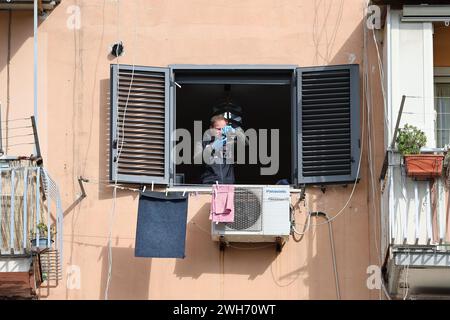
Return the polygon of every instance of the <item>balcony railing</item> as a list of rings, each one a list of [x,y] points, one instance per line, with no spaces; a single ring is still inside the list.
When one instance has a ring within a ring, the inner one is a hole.
[[[429,152],[438,151],[446,151],[446,147],[441,149],[436,142],[443,130],[449,130],[442,121],[437,121],[445,114],[429,110],[425,112],[421,109],[425,105],[429,108],[439,100],[431,101],[418,97],[410,97],[404,96],[399,109],[397,119],[390,146],[387,151],[383,168],[381,175],[385,230],[386,242],[384,248],[390,245],[414,245],[418,246],[443,245],[450,243],[449,226],[449,220],[450,202],[448,186],[450,181],[447,174],[428,180],[420,181],[407,176],[402,156],[397,151],[395,142],[398,130],[407,123],[417,127],[426,133],[428,140],[426,146]]]
[[[395,245],[441,245],[446,243],[447,239],[448,210],[447,205],[448,193],[446,190],[446,177],[441,177],[425,181],[418,181],[411,178],[406,175],[405,168],[402,162],[402,156],[394,151],[391,155],[390,166],[386,188],[389,206],[388,205],[389,220],[389,234],[390,244]]]
[[[58,188],[43,167],[36,166],[33,161],[25,160],[9,160],[0,162],[0,252],[2,257],[29,255],[34,252],[41,253],[51,250],[58,251],[61,260],[62,254],[62,211]]]

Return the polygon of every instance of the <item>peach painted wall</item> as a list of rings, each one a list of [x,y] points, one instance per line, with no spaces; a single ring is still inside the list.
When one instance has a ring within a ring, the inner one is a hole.
[[[64,279],[57,288],[50,290],[49,299],[103,299],[108,269],[108,252],[107,247],[112,201],[112,188],[93,183],[86,185],[87,197],[78,206],[72,206],[79,192],[77,178],[81,175],[94,181],[106,179],[107,132],[109,65],[115,62],[108,57],[109,46],[119,38],[125,45],[125,53],[119,63],[160,66],[177,63],[202,64],[295,64],[302,66],[333,64],[361,63],[363,51],[363,0],[328,1],[290,0],[209,1],[205,0],[137,0],[117,1],[95,0],[65,0],[39,25],[39,128],[45,165],[60,187],[65,212],[64,225]],[[257,250],[239,250],[231,248],[222,253],[210,239],[208,218],[209,195],[190,196],[185,260],[134,258],[134,243],[137,213],[137,194],[119,190],[113,228],[113,257],[110,299],[335,299],[335,291],[328,228],[324,225],[314,228],[298,243],[291,238],[280,255],[272,248]],[[380,297],[377,290],[369,290],[366,285],[367,266],[379,263],[375,240],[378,199],[371,194],[368,171],[367,146],[365,142],[360,182],[348,207],[333,223],[341,294],[344,299],[367,299]],[[9,12],[0,12],[0,99],[4,105],[9,91],[8,119],[31,115],[33,111],[32,50],[32,12],[12,12],[10,62],[7,66]],[[325,194],[317,189],[309,190],[307,197],[311,209],[324,211],[332,215],[343,207],[351,192],[352,187],[328,187]],[[375,55],[372,49],[370,66],[374,95],[374,112],[376,159],[375,176],[379,170],[383,155],[383,116]],[[81,9],[81,30],[72,30],[66,26],[75,4]],[[81,268],[80,289],[67,284],[67,273],[73,266]],[[304,223],[305,214],[297,211],[297,222]],[[10,73],[9,88],[6,84],[8,68]],[[7,110],[3,107],[3,119]]]
[[[436,24],[434,28],[434,60],[435,66],[440,67],[450,67],[450,27],[447,27],[443,24]]]

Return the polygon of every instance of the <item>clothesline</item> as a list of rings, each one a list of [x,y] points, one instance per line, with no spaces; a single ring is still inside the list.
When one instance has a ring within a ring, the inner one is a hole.
[[[162,188],[166,193],[171,192],[183,192],[183,196],[187,192],[196,194],[203,193],[212,194],[212,186],[198,185],[193,184],[189,186],[175,186]],[[100,180],[84,179],[85,182],[99,185],[103,185],[109,187],[115,187],[120,190],[124,190],[136,192],[144,192],[148,189],[154,191],[154,183],[150,186],[144,185],[142,189],[131,188],[129,187],[125,187],[121,185],[116,185],[112,184],[109,180]],[[289,193],[301,193],[304,191],[301,189],[291,188]],[[258,187],[258,185],[235,185],[235,187]],[[158,189],[161,190],[161,188]]]
[[[407,111],[403,111],[403,114],[407,114],[420,115],[450,115],[450,112],[417,112]]]
[[[437,96],[433,97],[429,96],[407,96],[409,95],[405,96],[406,98],[421,99],[450,99],[450,96]]]

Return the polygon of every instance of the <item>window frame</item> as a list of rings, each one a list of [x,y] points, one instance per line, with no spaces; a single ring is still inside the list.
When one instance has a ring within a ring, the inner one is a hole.
[[[148,176],[140,176],[130,180],[116,180],[120,182],[141,185],[156,184],[165,185],[169,187],[188,187],[189,184],[176,185],[176,166],[173,160],[176,142],[174,133],[176,128],[176,87],[180,85],[177,81],[177,73],[185,72],[211,74],[215,72],[227,75],[227,73],[245,71],[245,75],[236,73],[237,80],[232,84],[249,84],[282,85],[290,84],[291,100],[291,186],[296,186],[310,184],[318,185],[337,184],[347,184],[354,181],[346,180],[339,176],[336,180],[318,176],[312,181],[306,181],[300,176],[301,158],[299,151],[301,142],[300,137],[300,112],[302,107],[299,86],[301,82],[301,72],[308,70],[317,70],[350,68],[351,82],[352,111],[355,103],[360,106],[360,94],[359,90],[360,82],[359,65],[332,65],[300,68],[296,65],[273,65],[269,64],[241,65],[220,65],[173,64],[166,67],[142,66],[134,66],[135,70],[143,69],[150,71],[164,72],[165,76],[165,156],[164,178],[159,178]],[[358,152],[354,162],[350,176],[358,179],[354,167],[358,165],[359,159],[361,125],[358,108],[355,112],[356,116],[352,112],[351,129],[351,139],[352,149],[357,147]],[[228,74],[228,78],[222,81],[212,78],[196,82],[189,78],[185,78],[186,83],[211,84],[226,84],[235,77]],[[119,68],[117,64],[111,64],[111,99],[115,102],[117,93],[116,82],[113,73],[113,68]],[[112,122],[115,117],[114,108],[111,104],[111,128],[116,125]],[[111,135],[110,162],[113,154],[112,149],[114,135]],[[267,79],[258,80],[257,76],[265,75]],[[279,79],[268,77],[266,75],[278,75]],[[131,67],[130,65],[120,64],[122,66]],[[356,155],[352,150],[352,156]],[[255,74],[255,78],[250,76]],[[111,131],[116,132],[116,128]]]
[[[436,95],[436,85],[439,84],[449,84],[450,86],[450,67],[434,67],[434,84],[433,82],[434,90],[434,97],[435,101],[434,104],[435,112],[437,112],[436,107],[436,99],[438,98]],[[438,147],[438,119],[439,115],[437,115],[435,123],[436,147],[437,145]]]
[[[254,64],[229,65],[219,64],[215,65],[179,64],[169,64],[170,84],[170,135],[169,139],[170,143],[169,187],[176,187],[189,186],[189,184],[175,185],[176,171],[176,166],[173,160],[174,150],[176,142],[173,135],[176,125],[176,86],[183,83],[178,83],[176,77],[177,71],[186,71],[194,73],[204,71],[223,72],[240,71],[252,71],[264,73],[269,73],[273,71],[291,72],[291,77],[290,81],[291,89],[291,148],[292,152],[291,157],[291,185],[298,185],[297,174],[298,170],[297,165],[298,162],[297,145],[298,144],[296,140],[298,131],[296,118],[297,116],[297,101],[296,78],[296,71],[299,65],[271,64]],[[242,80],[242,83],[263,84],[267,85],[274,84],[281,84],[281,82],[260,82],[248,80]],[[220,84],[222,82],[205,80],[203,82],[199,81],[198,84]],[[233,84],[239,84],[238,81]]]

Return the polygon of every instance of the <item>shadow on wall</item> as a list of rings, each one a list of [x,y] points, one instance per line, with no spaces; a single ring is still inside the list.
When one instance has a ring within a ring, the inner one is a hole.
[[[108,300],[132,299],[141,300],[149,299],[150,276],[152,259],[146,258],[138,258],[134,256],[134,248],[126,248],[112,247],[112,269],[108,294]],[[108,254],[109,251],[108,246],[104,246],[100,258],[102,261],[102,266],[101,287],[99,295],[100,299],[104,299],[106,286],[108,278],[109,263]]]
[[[226,248],[225,251],[220,251],[218,243],[211,239],[211,223],[209,219],[210,203],[207,203],[198,208],[192,208],[190,205],[190,214],[191,218],[187,224],[186,259],[177,259],[174,272],[176,276],[182,278],[189,277],[195,279],[206,273],[213,274],[233,274],[248,275],[248,279],[252,280],[266,271],[277,256],[275,249],[275,245],[269,244],[254,244],[250,245],[242,244],[231,244],[233,247]],[[255,248],[264,247],[265,248],[256,250]],[[233,263],[227,263],[228,260]]]
[[[372,247],[374,241],[371,223],[377,219],[371,220],[365,199],[369,190],[368,164],[364,155],[367,151],[367,141],[366,139],[362,159],[360,174],[360,180],[352,200],[346,210],[332,222],[341,299],[371,299],[371,294],[366,285],[367,274],[366,270],[369,265],[378,263]],[[308,237],[306,246],[307,254],[307,266],[308,280],[305,284],[309,289],[309,299],[337,299],[332,256],[328,227],[324,219],[313,218],[311,223],[324,225],[314,227],[306,236]],[[360,64],[360,82],[361,92],[363,87],[363,47],[365,20],[361,20],[336,53],[329,60],[329,65],[350,64]],[[350,194],[354,183],[351,183],[346,189],[341,186],[328,186],[325,195],[320,190],[310,189],[309,207],[314,211],[323,211],[331,217],[342,209]],[[375,128],[383,128],[384,113],[383,100],[378,82],[373,84],[374,119]],[[376,151],[382,150],[383,140],[383,129],[377,131],[377,146],[374,146],[375,157],[381,165],[384,153]],[[365,121],[362,117],[364,106],[361,93],[361,124]],[[372,40],[372,31],[368,29],[367,40],[369,44]],[[371,59],[370,64],[377,67],[376,60]],[[357,227],[365,227],[366,231],[356,230]],[[366,235],[368,222],[370,235]],[[375,174],[380,171],[376,165]],[[357,212],[353,209],[359,205]],[[373,290],[373,295],[379,292]],[[353,217],[346,219],[349,214]],[[372,71],[378,73],[378,69]],[[378,201],[376,198],[371,201]]]
[[[34,31],[33,24],[33,10],[26,11],[18,10],[5,10],[0,12],[0,19],[3,20],[1,24],[2,28],[1,29],[3,41],[2,40],[1,56],[8,57],[11,61],[15,55],[26,41],[31,38],[33,38]],[[8,58],[5,59],[0,59],[0,73],[8,65]],[[43,21],[38,18],[38,29]],[[30,56],[30,60],[32,60],[33,56]],[[47,13],[51,15],[51,12]]]

